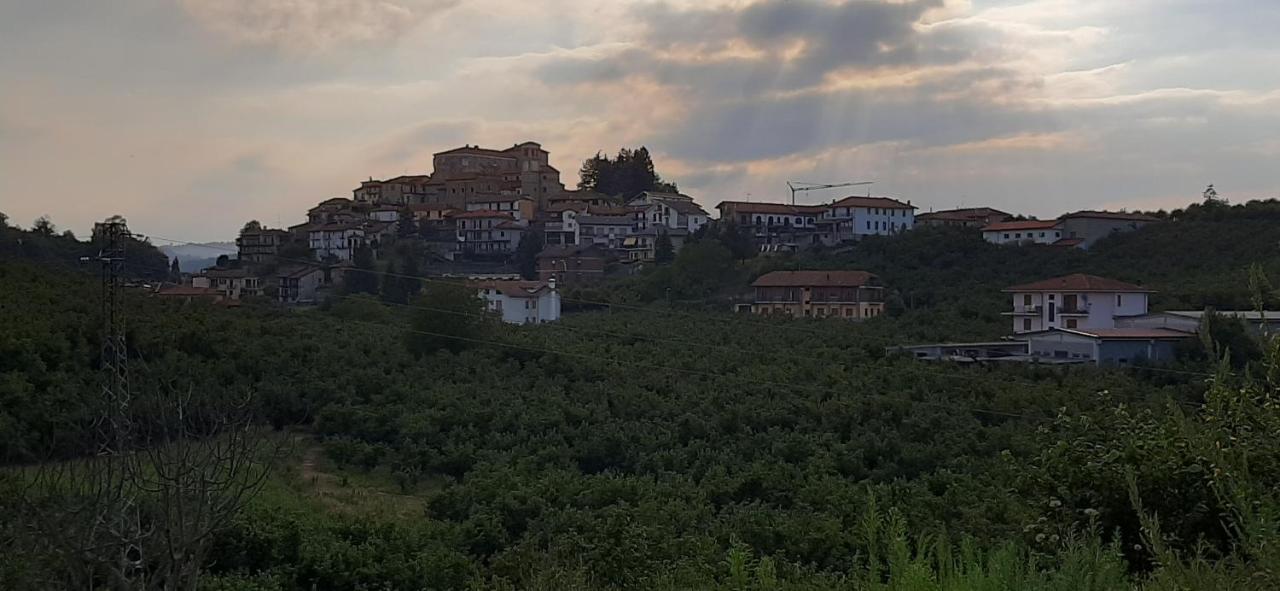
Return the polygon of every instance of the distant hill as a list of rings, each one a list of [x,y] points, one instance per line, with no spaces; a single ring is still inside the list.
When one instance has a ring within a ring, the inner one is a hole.
[[[210,243],[163,246],[159,247],[160,251],[171,259],[177,258],[181,268],[184,272],[193,272],[202,270],[208,267],[214,266],[217,256],[226,255],[235,258],[236,248],[234,242],[210,242]]]

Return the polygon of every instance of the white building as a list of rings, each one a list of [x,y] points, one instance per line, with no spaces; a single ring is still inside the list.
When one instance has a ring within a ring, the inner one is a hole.
[[[996,244],[1055,244],[1062,240],[1064,235],[1062,224],[1059,220],[1015,220],[1017,221],[998,222],[982,227],[982,234],[985,241]]]
[[[472,284],[477,289],[479,297],[485,300],[488,310],[500,316],[503,322],[516,325],[535,324],[559,321],[561,312],[561,298],[553,280],[548,282],[534,281],[486,281]]]
[[[355,223],[332,223],[313,227],[309,230],[309,246],[316,260],[336,259],[341,260],[352,260],[355,250],[365,243],[366,237],[365,231],[361,224]]]
[[[1007,288],[1003,292],[1012,295],[1013,311],[1003,313],[1013,319],[1013,333],[1020,334],[1057,329],[1077,330],[1112,329],[1118,327],[1117,319],[1144,315],[1148,313],[1148,296],[1153,291],[1134,284],[1085,274],[1075,274]]]
[[[211,268],[192,276],[192,287],[203,289],[212,289],[225,298],[231,300],[238,300],[244,297],[250,297],[262,295],[262,283],[259,278],[250,274],[248,270],[241,268],[223,269],[217,268]]]
[[[872,235],[891,235],[909,230],[915,226],[915,207],[909,203],[905,203],[892,198],[850,196],[835,202],[828,206],[819,222],[824,242],[830,245],[856,240]]]
[[[636,230],[661,226],[674,230],[683,230],[692,234],[709,222],[709,214],[688,195],[656,192],[649,191],[640,194],[628,201],[629,206],[644,208],[644,222]]]
[[[276,273],[277,289],[277,301],[283,304],[312,304],[317,303],[317,292],[326,285],[326,278],[329,274],[321,267],[309,265],[301,265],[282,268]]]

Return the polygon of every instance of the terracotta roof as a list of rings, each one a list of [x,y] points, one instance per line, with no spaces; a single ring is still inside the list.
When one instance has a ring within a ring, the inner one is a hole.
[[[474,211],[461,212],[451,216],[456,219],[479,219],[496,218],[513,219],[512,215],[506,212],[501,212],[490,210],[478,210]]]
[[[734,201],[723,201],[715,207],[723,212],[727,205],[739,213],[749,213],[796,215],[820,215],[827,207],[816,205],[793,205],[778,203],[765,203]]]
[[[1064,238],[1051,243],[1050,246],[1061,247],[1066,247],[1066,248],[1078,246],[1084,242],[1084,239],[1080,238]]]
[[[549,289],[550,285],[546,282],[536,281],[480,281],[467,284],[474,289],[493,289],[498,291],[509,297],[528,298],[532,298],[537,297],[542,290]]]
[[[602,200],[608,200],[617,201],[616,199],[600,192],[588,189],[580,190],[567,190],[548,197],[548,201],[579,201]]]
[[[942,210],[919,214],[915,217],[918,221],[937,220],[960,221],[981,221],[992,217],[1005,218],[1012,217],[1008,213],[988,207],[980,207],[978,208],[966,208],[947,210]]]
[[[1159,219],[1148,215],[1135,213],[1118,212],[1096,211],[1086,210],[1063,215],[1061,219],[1076,218],[1109,219],[1131,221],[1141,221],[1148,222],[1159,221]]]
[[[858,207],[877,208],[900,209],[918,209],[914,206],[895,199],[883,197],[869,197],[851,196],[840,200],[832,204],[833,207]]]
[[[982,228],[982,232],[1026,230],[1043,230],[1055,228],[1061,223],[1057,220],[1014,220],[1016,221],[999,222],[988,225]]]
[[[600,248],[593,244],[579,244],[577,245],[557,245],[548,247],[538,254],[536,258],[552,258],[581,257],[587,254],[594,255],[601,258],[603,254]]]
[[[439,152],[433,155],[469,154],[507,158],[512,159],[516,158],[506,151],[494,150],[470,145]]]
[[[514,195],[495,193],[480,193],[468,197],[466,200],[467,203],[503,203],[520,201],[525,200],[533,201],[530,197],[518,195]]]
[[[519,230],[523,231],[527,228],[518,224],[513,221],[505,221],[495,225],[494,228],[500,229]]]
[[[412,183],[427,182],[431,180],[431,175],[403,175],[401,176],[395,177],[382,182],[390,184],[393,183],[399,183],[410,182]]]
[[[761,276],[752,283],[752,287],[800,287],[809,286],[832,287],[858,287],[870,285],[879,279],[876,275],[863,271],[845,271],[837,270],[829,271],[814,270],[810,271],[775,271]]]
[[[708,215],[706,211],[700,206],[694,202],[678,200],[660,200],[669,207],[684,215]]]
[[[1002,291],[1009,293],[1032,292],[1114,292],[1137,293],[1153,293],[1153,290],[1137,285],[1117,280],[1084,274],[1074,274],[1010,287]]]

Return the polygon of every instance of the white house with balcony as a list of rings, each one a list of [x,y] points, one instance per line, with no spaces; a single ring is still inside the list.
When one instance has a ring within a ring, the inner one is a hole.
[[[553,279],[546,282],[538,281],[485,281],[472,284],[480,298],[484,300],[489,311],[501,317],[503,322],[516,325],[537,324],[559,321],[561,312],[561,298]]]
[[[330,223],[312,227],[309,231],[309,246],[316,260],[334,259],[348,261],[353,259],[355,250],[366,242],[366,231],[361,223]]]
[[[865,197],[851,196],[834,202],[828,206],[819,222],[824,243],[831,245],[860,239],[866,236],[877,235],[892,235],[912,229],[915,224],[915,212],[917,208],[909,203],[886,197]]]
[[[1003,314],[1012,318],[1014,334],[1033,333],[1057,329],[1076,330],[1102,330],[1118,328],[1118,319],[1140,316],[1148,314],[1149,296],[1153,291],[1135,284],[1086,274],[1075,274],[1006,288],[1003,292],[1010,295],[1013,304],[1012,311]]]

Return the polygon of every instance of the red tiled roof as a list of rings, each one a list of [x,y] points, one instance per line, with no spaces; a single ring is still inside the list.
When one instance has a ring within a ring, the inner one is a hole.
[[[1009,293],[1032,292],[1115,292],[1138,293],[1154,293],[1152,290],[1133,284],[1117,280],[1084,274],[1074,274],[1010,287],[1002,291]]]
[[[522,231],[526,229],[513,221],[504,221],[494,226],[495,228],[500,229],[520,230]]]
[[[988,207],[982,207],[978,208],[968,208],[947,210],[943,210],[919,214],[915,217],[919,221],[926,221],[931,219],[938,220],[961,221],[981,221],[992,217],[1001,218],[1006,218],[1011,217],[1008,213]]]
[[[715,207],[723,212],[727,204],[738,213],[749,213],[796,215],[819,215],[827,208],[823,206],[803,205],[794,205],[778,203],[765,203],[734,201],[724,201]]]
[[[1148,222],[1159,221],[1159,219],[1148,215],[1135,213],[1118,212],[1096,211],[1086,210],[1063,215],[1061,219],[1076,218],[1109,219],[1131,221],[1141,221]]]
[[[1191,333],[1164,328],[1136,328],[1086,329],[1075,329],[1075,332],[1102,339],[1138,339],[1145,340],[1156,339],[1185,338],[1193,336]]]
[[[434,154],[434,155],[467,154],[471,154],[506,158],[511,159],[516,158],[508,153],[509,152],[483,148],[476,146],[463,146]]]
[[[1075,247],[1083,243],[1085,239],[1077,238],[1064,238],[1051,243],[1050,246],[1069,248],[1070,247]]]
[[[538,293],[544,289],[548,289],[550,286],[547,282],[535,281],[480,281],[467,284],[474,289],[494,289],[509,297],[530,298],[537,297]]]
[[[1061,223],[1057,220],[1014,220],[1016,221],[999,222],[988,225],[982,228],[982,232],[1025,230],[1043,230],[1052,229],[1056,227]]]
[[[883,197],[872,197],[850,196],[835,202],[831,206],[838,207],[858,207],[877,208],[900,209],[918,209],[914,206],[895,199]]]
[[[508,213],[489,210],[479,210],[473,211],[461,212],[451,216],[456,219],[478,219],[495,218],[514,219],[512,215]]]
[[[752,283],[752,287],[800,287],[809,286],[832,287],[859,287],[868,285],[879,279],[876,275],[863,271],[844,271],[838,270],[828,271],[815,270],[811,271],[774,271],[761,276]]]

